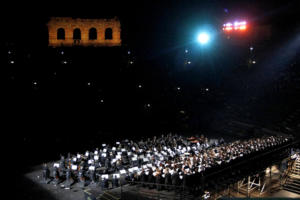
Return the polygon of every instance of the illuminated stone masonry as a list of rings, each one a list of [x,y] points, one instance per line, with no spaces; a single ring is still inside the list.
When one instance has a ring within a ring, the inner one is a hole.
[[[54,17],[49,20],[48,25],[49,44],[48,45],[52,47],[71,46],[121,46],[121,29],[120,22],[118,18],[106,19],[87,19],[64,17]]]

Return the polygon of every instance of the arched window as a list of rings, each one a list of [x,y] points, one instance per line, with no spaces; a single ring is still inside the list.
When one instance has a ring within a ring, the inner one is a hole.
[[[63,28],[59,28],[57,31],[57,40],[65,40],[65,30]]]
[[[96,28],[91,28],[89,31],[89,40],[97,40],[97,32]]]
[[[107,28],[105,31],[105,40],[109,40],[113,39],[112,30],[111,28]]]
[[[81,32],[79,28],[75,28],[77,29],[74,29],[73,34],[73,39],[76,40],[81,40]]]

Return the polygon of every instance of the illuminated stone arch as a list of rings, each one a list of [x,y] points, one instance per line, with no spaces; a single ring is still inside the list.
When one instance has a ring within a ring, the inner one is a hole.
[[[79,28],[75,28],[73,31],[73,39],[76,40],[81,40],[81,30]]]
[[[102,19],[87,19],[64,17],[55,17],[50,19],[47,25],[48,27],[49,45],[50,47],[71,46],[92,46],[99,47],[104,46],[108,47],[117,46],[121,46],[121,26],[120,22],[118,18]],[[65,33],[65,37],[58,35],[64,35],[57,32],[60,28],[59,32],[63,32],[62,29],[63,29]]]
[[[113,38],[113,32],[112,28],[106,28],[105,31],[105,40],[112,40]]]
[[[97,29],[93,27],[89,29],[89,40],[97,40]]]
[[[64,28],[61,28],[57,29],[57,40],[65,40],[65,32]]]

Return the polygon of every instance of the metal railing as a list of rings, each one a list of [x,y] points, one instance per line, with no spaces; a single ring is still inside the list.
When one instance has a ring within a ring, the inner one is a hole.
[[[144,197],[150,199],[158,199],[162,200],[167,199],[179,199],[177,200],[191,199],[192,194],[190,194],[190,191],[192,191],[192,188],[187,187],[183,186],[170,185],[166,184],[152,183],[136,181],[129,181],[127,182],[131,185],[135,185],[138,187],[130,187],[132,188],[126,192],[133,192],[140,195],[142,197]],[[122,193],[122,198],[124,195],[124,193]]]
[[[239,162],[232,165],[226,167],[219,170],[206,175],[206,177],[207,177],[218,174],[222,172],[227,170],[231,170],[233,168],[249,162],[251,160],[253,160],[261,158],[264,156],[268,155],[272,153],[274,153],[283,149],[285,149],[289,147],[299,143],[300,141],[298,140],[287,144],[283,146],[281,146],[275,149],[267,150],[266,152],[262,152],[261,154],[253,156],[254,157],[249,157],[249,159],[242,160]]]
[[[101,197],[101,198],[105,198],[107,200],[119,200],[122,198],[116,197],[116,196],[112,194],[107,191],[104,191]],[[107,196],[109,197],[105,197],[105,195]]]
[[[259,160],[260,159],[265,159],[270,155],[274,153],[282,152],[282,150],[286,149],[300,142],[298,140],[296,141],[287,143],[276,148],[267,149],[267,150],[256,155],[251,156],[244,160],[240,160],[240,161],[216,170],[204,175],[203,180],[198,182],[198,186],[192,188],[183,186],[162,184],[137,181],[126,181],[132,186],[137,186],[135,187],[126,187],[126,191],[123,189],[125,188],[123,184],[120,185],[120,197],[115,196],[107,191],[103,192],[101,196],[104,200],[109,200],[132,199],[164,199],[162,200],[175,199],[181,200],[188,199],[196,199],[196,193],[199,199],[201,195],[206,187],[207,181],[211,181],[214,177],[219,177],[219,174],[224,174],[228,175],[229,172],[233,172],[243,166],[248,166],[247,163]],[[222,191],[222,186],[219,191],[215,191],[217,196],[223,196],[218,192]],[[230,186],[230,180],[226,180],[226,184]],[[131,198],[129,194],[129,193],[131,193]],[[194,195],[194,198],[191,197]],[[94,199],[96,200],[100,198]],[[221,184],[224,185],[225,183]]]

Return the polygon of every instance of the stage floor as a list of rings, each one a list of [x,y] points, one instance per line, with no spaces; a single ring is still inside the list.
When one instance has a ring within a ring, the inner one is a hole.
[[[21,180],[17,180],[17,186],[20,192],[22,200],[32,200],[37,199],[42,200],[40,199],[47,200],[81,200],[85,199],[84,190],[75,184],[69,189],[64,189],[59,186],[55,186],[52,184],[46,184],[41,182],[42,166],[40,165],[33,168],[31,172],[24,174]],[[278,186],[278,174],[274,174],[272,177],[272,185],[266,188],[266,192],[259,196],[258,193],[254,192],[251,193],[251,197],[279,197],[300,198],[300,195],[280,189]],[[230,197],[245,197],[245,195],[232,190],[230,193]],[[136,186],[131,186],[127,185],[122,187],[124,191],[136,191]],[[101,191],[100,186],[96,187],[91,187],[89,186],[84,188],[93,190],[91,191],[97,191],[100,195]],[[143,190],[148,190],[148,192],[156,193],[157,191],[154,189],[151,190],[143,187]],[[109,191],[114,192],[120,192],[120,187]],[[170,194],[173,192],[164,192]]]

